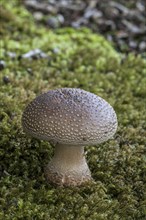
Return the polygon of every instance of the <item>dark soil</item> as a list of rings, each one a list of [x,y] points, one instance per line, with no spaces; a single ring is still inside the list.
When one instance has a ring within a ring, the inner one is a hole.
[[[118,51],[126,53],[133,52],[137,54],[141,54],[144,56],[146,49],[146,23],[145,0],[127,0],[129,1],[121,0],[116,1],[108,0],[110,1],[104,0],[46,0],[23,0],[25,5],[32,13],[34,17],[38,23],[43,23],[50,28],[54,29],[68,26],[69,27],[79,28],[83,26],[88,27],[94,31],[103,35],[110,41],[113,42],[115,47]]]

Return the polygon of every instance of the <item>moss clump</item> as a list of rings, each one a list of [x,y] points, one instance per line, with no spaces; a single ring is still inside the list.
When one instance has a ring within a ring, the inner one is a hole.
[[[0,171],[1,178],[0,187],[1,192],[0,201],[0,219],[11,220],[23,219],[52,220],[69,220],[73,219],[80,220],[144,220],[146,215],[145,208],[146,202],[144,198],[145,166],[146,159],[144,153],[145,149],[146,137],[145,95],[146,93],[146,62],[140,57],[135,57],[131,55],[122,59],[106,41],[100,36],[93,34],[87,29],[78,30],[68,29],[57,30],[53,32],[42,27],[35,25],[31,16],[20,4],[20,1],[8,1],[8,3],[3,0],[1,8],[3,15],[1,19],[2,23],[0,31],[1,37],[1,59],[5,61],[6,67],[1,71],[0,78]],[[95,147],[86,148],[87,154],[87,159],[96,184],[92,184],[78,188],[56,188],[46,183],[43,174],[44,167],[52,156],[53,150],[49,144],[45,142],[41,142],[32,138],[26,137],[21,128],[21,117],[24,107],[37,95],[44,91],[61,87],[79,87],[96,94],[104,98],[113,105],[118,115],[119,127],[115,139]],[[38,47],[47,54],[48,58],[38,59],[20,59],[20,55]],[[16,54],[15,58],[10,57],[10,51]]]

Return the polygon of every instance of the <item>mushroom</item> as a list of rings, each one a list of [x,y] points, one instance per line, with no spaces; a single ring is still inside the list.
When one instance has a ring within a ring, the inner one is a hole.
[[[25,109],[22,118],[22,125],[25,132],[36,138],[49,141],[53,145],[55,146],[55,151],[54,156],[45,169],[45,175],[48,182],[63,186],[74,186],[83,184],[92,180],[91,174],[85,158],[84,150],[84,146],[89,146],[98,144],[108,140],[108,139],[112,138],[116,131],[117,127],[117,119],[116,114],[111,105],[101,98],[92,93],[76,88],[60,88],[62,89],[51,90],[35,98]]]

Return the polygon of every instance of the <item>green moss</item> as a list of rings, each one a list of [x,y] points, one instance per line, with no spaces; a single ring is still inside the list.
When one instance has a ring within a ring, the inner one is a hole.
[[[146,117],[145,113],[146,105],[145,99],[146,89],[146,63],[141,57],[137,57],[130,55],[124,58],[115,51],[103,37],[94,34],[87,29],[75,30],[69,28],[58,30],[54,32],[39,26],[35,25],[33,19],[29,13],[21,6],[20,1],[3,1],[1,8],[1,19],[2,23],[0,31],[1,37],[1,59],[5,61],[6,67],[1,71],[0,78],[0,171],[1,178],[0,187],[1,192],[0,201],[0,219],[11,220],[23,219],[52,220],[86,220],[144,220],[146,215],[145,207],[146,201],[144,198],[144,183],[146,180],[145,169],[146,159],[144,155],[146,139]],[[46,183],[43,173],[44,166],[48,163],[53,154],[53,149],[48,143],[39,141],[35,139],[27,137],[23,132],[21,126],[21,116],[25,107],[34,97],[42,92],[59,87],[78,87],[94,93],[106,99],[115,109],[117,113],[119,123],[119,127],[114,139],[96,147],[86,147],[88,163],[96,183],[81,187],[63,188],[56,188]],[[22,59],[18,59],[19,56],[35,48],[39,48],[47,54],[49,58],[34,60]],[[8,52],[15,52],[17,57],[13,59],[8,56]],[[8,82],[4,79],[8,77]]]

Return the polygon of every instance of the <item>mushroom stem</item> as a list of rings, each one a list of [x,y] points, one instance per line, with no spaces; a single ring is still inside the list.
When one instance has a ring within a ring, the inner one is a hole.
[[[54,156],[46,168],[45,173],[47,180],[58,185],[73,186],[84,184],[86,182],[91,180],[91,174],[88,165],[87,165],[85,156],[84,151],[84,147],[82,146],[72,146],[57,144],[55,148]]]

